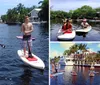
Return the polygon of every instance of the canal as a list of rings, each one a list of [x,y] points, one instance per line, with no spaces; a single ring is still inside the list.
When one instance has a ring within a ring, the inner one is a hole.
[[[90,77],[89,75],[90,67],[76,66],[75,67],[75,68],[72,67],[74,66],[61,66],[61,69],[65,71],[64,74],[53,77],[51,77],[50,81],[50,85],[100,85],[100,68],[99,67],[95,67],[95,72],[99,72],[97,73],[96,73],[94,77]],[[77,72],[77,76],[74,76],[70,73],[73,71],[74,68],[76,72]]]
[[[30,67],[23,62],[22,61],[18,56],[17,54],[17,50],[22,49],[22,41],[17,39],[16,36],[22,35],[22,33],[20,31],[21,26],[19,25],[14,25],[0,24],[0,44],[3,44],[7,47],[3,48],[0,47],[0,85],[48,85],[48,67],[49,69],[48,64],[48,30],[47,30],[48,28],[43,25],[44,26],[38,25],[33,25],[34,31],[32,34],[32,35],[35,39],[35,41],[33,41],[33,45],[32,52],[43,60],[46,66],[44,71],[43,71]]]

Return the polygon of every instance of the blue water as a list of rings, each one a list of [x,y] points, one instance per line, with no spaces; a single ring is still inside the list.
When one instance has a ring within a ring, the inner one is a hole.
[[[52,77],[50,80],[50,85],[100,85],[100,74],[100,67],[96,67],[95,70],[97,72],[99,72],[99,73],[95,74],[95,76],[93,77],[89,77],[89,67],[85,67],[77,66],[75,67],[75,71],[76,71],[78,75],[76,76],[72,76],[71,73],[73,70],[73,66],[63,66],[62,69],[65,70],[64,74],[56,76],[57,77]]]
[[[7,26],[9,25],[4,24],[0,24],[0,43],[5,45],[6,47],[4,48],[0,47],[0,85],[48,85],[48,67],[49,69],[48,64],[48,31],[44,29],[46,29],[46,28],[40,25],[36,25],[32,26],[34,27],[34,33],[33,31],[32,36],[36,38],[34,42],[33,40],[33,45],[32,52],[43,60],[46,66],[45,70],[43,71],[42,71],[38,69],[33,68],[27,65],[21,60],[20,59],[17,54],[17,50],[21,49],[21,40],[18,40],[16,37],[16,36],[21,35],[20,30],[21,26],[19,25]]]
[[[97,24],[92,26],[92,30],[85,35],[86,36],[82,35],[76,35],[74,39],[72,40],[75,41],[100,41],[100,25]],[[53,41],[57,41],[57,34],[59,29],[61,29],[62,25],[63,24],[51,24],[50,33],[50,40]],[[80,27],[80,26],[76,24],[73,24],[75,30],[76,29]]]

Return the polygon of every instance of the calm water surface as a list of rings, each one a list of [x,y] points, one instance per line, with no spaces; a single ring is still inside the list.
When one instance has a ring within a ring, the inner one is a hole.
[[[5,24],[0,24],[0,43],[5,45],[6,47],[5,49],[0,47],[0,85],[48,85],[48,31],[44,29],[46,28],[40,25],[36,25],[32,26],[34,27],[34,33],[33,31],[32,36],[36,38],[35,42],[34,40],[33,43],[33,47],[32,52],[36,55],[40,57],[44,62],[46,66],[45,70],[43,71],[36,69],[33,68],[28,66],[23,62],[20,59],[17,54],[17,50],[21,49],[22,45],[21,44],[21,40],[18,40],[16,37],[16,36],[21,35],[20,30],[21,26],[17,25],[9,26]]]
[[[76,35],[76,36],[73,41],[100,41],[100,24],[96,24],[92,26],[92,30],[85,35],[86,36],[80,35],[82,36]],[[53,41],[57,41],[57,35],[58,31],[62,26],[62,24],[51,24],[50,33],[50,37],[51,39],[49,40]],[[76,29],[80,27],[78,24],[73,24],[74,29]]]
[[[95,68],[95,71],[98,72],[99,72],[99,73],[95,74],[95,76],[93,77],[89,77],[89,69],[91,68],[87,67],[76,66],[75,69],[78,75],[76,76],[72,76],[71,73],[72,69],[73,71],[73,66],[64,66],[60,68],[64,70],[65,70],[64,74],[56,76],[57,77],[52,77],[50,82],[51,84],[49,85],[100,85],[100,74],[100,67]]]

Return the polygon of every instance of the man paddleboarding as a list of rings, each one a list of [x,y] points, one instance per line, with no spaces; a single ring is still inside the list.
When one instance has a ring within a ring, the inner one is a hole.
[[[87,21],[87,19],[83,19],[82,23],[81,24],[81,25],[83,28],[87,28],[89,25]]]
[[[29,46],[28,47],[30,48],[27,48],[31,50],[32,48],[32,41],[31,34],[33,31],[33,27],[32,23],[29,22],[29,17],[27,16],[25,16],[25,20],[23,24],[22,25],[21,30],[23,33],[23,43],[24,51],[24,55],[26,55],[26,50],[27,42]],[[28,57],[32,57],[32,55],[30,53]]]

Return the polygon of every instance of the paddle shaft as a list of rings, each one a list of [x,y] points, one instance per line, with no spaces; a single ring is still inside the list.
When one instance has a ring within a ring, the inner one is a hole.
[[[29,57],[32,57],[31,49],[30,48],[28,40],[27,39],[28,51]]]

